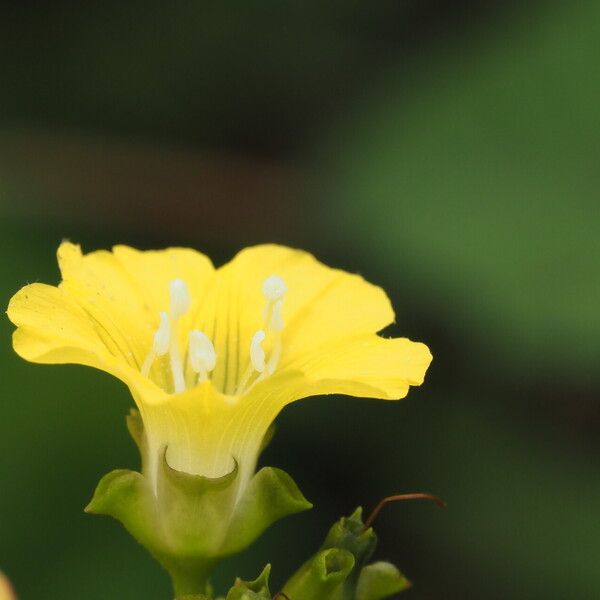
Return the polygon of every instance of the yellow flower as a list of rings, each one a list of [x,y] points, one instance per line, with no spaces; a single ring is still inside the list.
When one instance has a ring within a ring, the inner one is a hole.
[[[16,352],[25,359],[40,363],[80,363],[104,370],[126,382],[141,414],[146,434],[149,477],[154,478],[161,453],[167,446],[167,461],[176,470],[213,477],[225,475],[238,461],[242,491],[254,471],[264,434],[285,404],[307,396],[334,393],[395,400],[406,396],[410,385],[420,385],[432,357],[426,345],[403,338],[385,339],[376,333],[392,322],[395,316],[385,292],[356,275],[326,267],[306,252],[270,244],[243,249],[231,262],[216,270],[207,257],[191,249],[177,248],[145,252],[124,246],[83,255],[78,245],[63,242],[57,251],[62,281],[57,287],[38,283],[25,286],[12,298],[7,313],[17,328],[12,339]]]
[[[0,600],[16,600],[14,593],[10,584],[7,578],[0,571]]]

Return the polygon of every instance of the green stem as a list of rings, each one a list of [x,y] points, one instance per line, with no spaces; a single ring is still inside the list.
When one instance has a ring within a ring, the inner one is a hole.
[[[205,562],[199,565],[197,561],[193,561],[193,563],[188,565],[169,565],[168,572],[169,570],[176,600],[187,595],[207,595],[209,576],[215,564],[212,560],[209,565]]]

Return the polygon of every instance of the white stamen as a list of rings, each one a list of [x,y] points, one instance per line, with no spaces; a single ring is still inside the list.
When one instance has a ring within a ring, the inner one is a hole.
[[[268,326],[269,329],[274,332],[281,332],[284,327],[284,323],[283,318],[281,312],[283,300],[279,300],[273,303],[273,305],[270,320]]]
[[[192,369],[200,375],[200,380],[203,381],[207,379],[207,373],[213,370],[216,365],[216,353],[213,345],[210,339],[202,332],[198,330],[193,330],[189,335],[189,356]]]
[[[191,302],[190,297],[186,283],[181,279],[174,279],[169,283],[170,303],[171,333],[171,340],[169,349],[170,363],[174,387],[174,391],[177,393],[183,392],[186,388],[178,340],[178,320],[188,311]]]
[[[160,313],[160,324],[154,336],[153,347],[154,353],[158,356],[163,356],[169,351],[171,334],[171,329],[168,314],[164,311]]]
[[[186,283],[181,279],[174,279],[169,283],[170,301],[170,311],[172,319],[177,319],[184,315],[188,310],[190,306],[190,297]]]
[[[250,353],[251,364],[255,370],[261,373],[265,370],[266,365],[265,361],[266,357],[265,352],[261,345],[266,336],[265,332],[262,330],[258,330],[254,335],[251,342]]]
[[[158,328],[154,335],[153,341],[153,345],[142,366],[141,371],[144,376],[148,376],[151,367],[157,356],[163,356],[168,352],[170,347],[171,333],[170,321],[166,312],[160,312],[160,323]]]
[[[284,322],[282,313],[283,299],[288,290],[285,282],[279,275],[272,275],[263,280],[262,291],[266,300],[263,312],[263,327],[253,335],[250,346],[250,362],[236,389],[236,394],[243,394],[247,386],[260,381],[274,372],[282,356],[282,342],[281,333],[284,327]],[[169,312],[160,312],[160,323],[154,335],[152,347],[142,366],[141,372],[147,377],[154,361],[157,357],[168,354],[174,393],[180,393],[186,390],[186,378],[179,345],[179,319],[190,310],[191,300],[187,285],[182,279],[174,279],[169,284],[170,307]],[[188,336],[188,347],[189,365],[187,365],[187,385],[195,385],[197,381],[206,381],[209,373],[215,369],[217,358],[213,342],[200,330],[192,330]],[[269,358],[262,344],[269,337]]]
[[[263,294],[268,301],[278,301],[283,297],[287,290],[284,280],[279,275],[271,275],[264,280],[262,287]]]

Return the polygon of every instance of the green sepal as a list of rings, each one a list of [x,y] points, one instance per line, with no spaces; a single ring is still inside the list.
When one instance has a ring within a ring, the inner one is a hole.
[[[375,562],[363,568],[359,577],[356,589],[356,600],[382,600],[407,589],[411,586],[410,582],[393,564],[386,562]]]
[[[329,548],[318,552],[313,558],[306,562],[286,584],[283,589],[284,593],[292,599],[313,600],[330,600],[345,599],[344,589],[346,580],[354,568],[355,559],[351,552],[338,548]]]
[[[271,565],[267,564],[258,578],[253,581],[245,581],[237,578],[233,586],[229,591],[225,600],[271,600],[271,594],[269,588],[269,577],[271,569]]]
[[[381,600],[410,587],[408,580],[391,563],[377,562],[370,565],[366,564],[373,554],[377,544],[377,537],[372,528],[365,528],[362,516],[362,508],[358,507],[350,516],[339,519],[330,529],[319,551],[300,568],[285,585],[283,590],[291,598],[303,600]]]
[[[210,597],[207,586],[209,573],[220,559],[243,550],[259,537],[269,526],[282,517],[308,509],[312,506],[304,497],[292,479],[283,471],[269,467],[261,469],[249,482],[244,490],[240,490],[239,470],[236,461],[231,472],[219,478],[210,478],[174,470],[168,463],[168,453],[165,447],[153,478],[146,470],[147,461],[145,437],[141,420],[136,412],[132,412],[127,419],[127,426],[142,455],[143,474],[134,471],[122,470],[113,471],[102,478],[85,512],[108,515],[120,521],[136,540],[152,554],[171,575],[177,595],[204,594]]]
[[[367,562],[373,554],[377,545],[377,536],[372,528],[365,528],[362,516],[362,507],[357,507],[350,516],[339,519],[330,529],[320,549],[331,548],[342,548],[352,553],[355,558],[358,569]]]
[[[372,528],[365,529],[362,517],[362,508],[358,506],[350,516],[339,519],[330,529],[320,549],[337,548],[350,552],[354,558],[354,567],[352,571],[344,581],[343,592],[339,597],[346,599],[353,599],[359,576],[361,570],[374,553],[377,543],[377,537]]]
[[[251,479],[244,494],[238,503],[233,514],[228,533],[223,545],[222,552],[227,555],[236,553],[247,547],[255,540],[272,524],[283,517],[310,509],[312,505],[303,495],[291,477],[280,469],[269,467],[264,467]]]
[[[155,504],[147,500],[151,492],[148,482],[140,473],[130,470],[120,469],[111,472],[104,476],[100,481],[89,504],[84,509],[86,513],[108,515],[122,522],[128,531],[145,547],[151,546],[156,532],[148,530],[148,523],[156,522],[157,518]]]

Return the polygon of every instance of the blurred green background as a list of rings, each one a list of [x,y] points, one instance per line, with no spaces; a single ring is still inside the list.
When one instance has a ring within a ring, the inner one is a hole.
[[[435,358],[425,385],[399,404],[334,397],[305,400],[286,409],[262,462],[290,471],[316,509],[278,523],[250,552],[223,564],[216,575],[217,586],[229,585],[236,574],[252,579],[271,560],[275,587],[316,548],[330,523],[359,504],[370,508],[386,494],[422,490],[438,493],[450,503],[446,512],[426,504],[387,506],[378,522],[381,541],[377,558],[394,560],[416,585],[402,597],[409,599],[600,598],[600,403],[600,70],[600,2],[400,1],[376,2],[132,2],[14,2],[0,18],[0,287],[4,304],[25,282],[58,282],[54,251],[63,237],[92,250],[119,242],[145,247],[192,245],[222,263],[243,245],[269,240],[304,247],[326,262],[360,273],[389,290],[398,316],[393,332],[429,343]],[[76,366],[48,367],[25,364],[11,351],[11,323],[0,321],[2,393],[0,403],[0,566],[13,580],[21,599],[170,598],[168,579],[115,522],[81,513],[100,477],[115,467],[137,467],[137,456],[123,423],[131,402],[123,386],[105,374]]]

